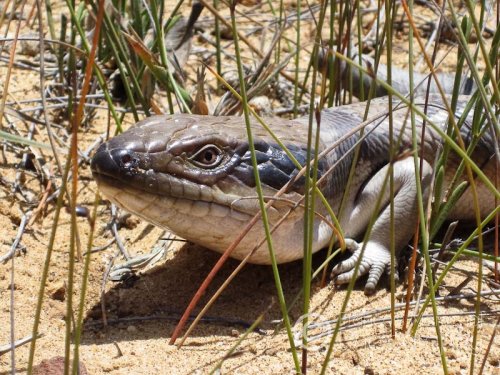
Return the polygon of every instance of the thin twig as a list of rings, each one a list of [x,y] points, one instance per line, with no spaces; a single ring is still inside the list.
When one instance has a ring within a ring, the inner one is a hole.
[[[351,329],[363,326],[367,324],[373,324],[383,322],[390,321],[390,318],[386,318],[374,320],[369,320],[370,317],[386,312],[391,311],[391,307],[386,307],[351,316],[345,315],[342,321],[347,322],[341,326],[341,330]],[[477,298],[477,293],[460,293],[462,294],[451,295],[440,297],[436,297],[436,301],[448,302],[453,300],[470,299]],[[319,328],[336,324],[337,320],[335,319],[310,324],[309,329]],[[500,297],[500,289],[479,293],[484,297],[493,296]],[[475,312],[460,312],[456,313],[440,314],[440,316],[456,316],[473,315]],[[309,341],[329,335],[331,331],[327,331],[317,335],[309,337]],[[494,310],[481,313],[481,316],[493,315],[498,314],[500,310]],[[406,303],[399,303],[394,306],[395,310],[402,310],[406,305]],[[411,301],[411,305],[418,305],[419,302],[423,302],[423,300]],[[433,317],[433,314],[430,314],[425,317]],[[403,318],[401,316],[398,320]]]
[[[497,329],[497,328],[500,324],[500,316],[499,316],[494,327],[493,328],[491,336],[486,350],[484,354],[480,369],[479,370],[479,374],[483,373],[487,358],[489,354],[496,335]]]
[[[101,307],[102,319],[104,327],[108,326],[108,322],[106,310],[105,289],[107,280],[114,262],[121,253],[120,249],[109,261],[101,283],[101,297],[100,299],[101,303]]]
[[[30,215],[29,213],[23,215],[21,220],[17,234],[13,243],[10,249],[6,254],[1,257],[0,258],[0,263],[4,264],[10,259],[14,256],[18,246],[25,231],[27,220]]]
[[[14,348],[20,347],[21,346],[32,341],[34,336],[30,335],[16,341],[12,344],[12,343],[1,345],[0,346],[0,356],[9,352]],[[37,338],[39,338],[43,336],[43,334],[38,334]]]

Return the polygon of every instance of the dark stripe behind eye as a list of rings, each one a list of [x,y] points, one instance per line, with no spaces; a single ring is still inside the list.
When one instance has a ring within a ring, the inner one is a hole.
[[[261,141],[258,146],[261,151],[256,151],[256,155],[261,182],[266,185],[276,189],[280,189],[294,177],[299,171],[283,150],[277,145],[266,144],[265,148]],[[235,177],[250,187],[255,187],[255,182],[253,176],[253,170],[251,162],[251,155],[249,149],[242,157],[240,165],[235,168]],[[289,150],[301,165],[305,165],[307,150],[291,146]],[[305,178],[300,178],[291,190],[299,192],[303,192]],[[325,162],[320,160],[318,178],[321,177]]]

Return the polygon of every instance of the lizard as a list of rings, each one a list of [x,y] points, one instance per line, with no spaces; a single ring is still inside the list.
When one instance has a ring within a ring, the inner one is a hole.
[[[149,117],[99,147],[91,162],[91,170],[101,192],[112,202],[153,224],[167,229],[191,242],[221,253],[230,245],[242,229],[259,210],[253,170],[244,119],[236,116],[221,117],[174,114]],[[312,153],[318,155],[319,188],[335,213],[352,256],[333,267],[332,274],[336,284],[345,284],[353,278],[356,261],[360,262],[357,277],[368,274],[364,293],[372,294],[384,272],[390,269],[390,197],[388,184],[384,184],[389,168],[393,168],[394,196],[393,201],[395,222],[394,243],[396,257],[412,238],[417,222],[417,184],[414,165],[420,165],[421,186],[425,202],[431,191],[436,155],[443,145],[441,130],[445,132],[449,117],[440,96],[430,96],[427,110],[428,122],[423,133],[423,121],[419,115],[416,119],[418,155],[415,163],[408,106],[394,101],[392,143],[396,146],[394,160],[390,159],[389,119],[387,115],[388,97],[373,99],[369,107],[367,121],[362,122],[367,104],[363,102],[321,110],[319,125],[319,148]],[[271,204],[267,212],[272,227],[285,215],[289,215],[271,235],[278,264],[303,258],[304,209],[300,203],[305,190],[305,177],[297,178],[299,170],[270,134],[253,118],[251,124],[259,174],[265,199]],[[308,120],[307,116],[293,120],[272,118],[264,120],[302,166],[306,163]],[[478,140],[471,157],[479,172],[494,182],[495,165],[498,161],[498,134],[492,125]],[[265,234],[261,225],[254,225],[230,256],[240,260],[253,250],[249,262],[259,264],[271,264],[271,259],[266,243],[255,249]],[[327,247],[334,233],[327,209],[318,200],[313,227],[313,252]],[[487,215],[495,209],[495,197],[500,197],[496,186],[475,176],[481,215]],[[474,220],[472,191],[469,186],[449,213],[449,219]],[[447,161],[443,187],[448,187],[462,159],[452,150]],[[473,140],[472,121],[474,111],[470,111],[459,132],[467,147]],[[460,95],[454,117],[458,121],[471,97]],[[272,199],[273,195],[292,180],[296,181],[280,198]],[[363,241],[363,236],[373,215],[375,219],[371,232]],[[415,108],[424,109],[424,98],[415,98]],[[350,187],[346,189],[351,168],[355,161]],[[359,154],[356,162],[353,150],[359,146]]]

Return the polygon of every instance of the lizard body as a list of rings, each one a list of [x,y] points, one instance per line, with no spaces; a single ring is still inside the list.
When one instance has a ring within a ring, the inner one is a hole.
[[[244,119],[236,116],[221,117],[186,115],[152,116],[99,147],[92,161],[92,171],[103,194],[119,206],[190,241],[219,252],[224,251],[259,209]],[[314,151],[321,156],[318,167],[319,186],[338,218],[346,238],[361,239],[372,216],[377,216],[361,261],[358,275],[369,274],[365,291],[373,292],[380,277],[390,264],[389,185],[385,184],[390,158],[389,120],[387,114],[388,98],[372,100],[363,136],[360,131],[366,103],[359,103],[328,109],[321,112],[319,149]],[[393,117],[393,144],[397,145],[393,165],[394,180],[395,250],[400,251],[411,239],[417,220],[417,189],[412,151],[412,133],[408,108],[404,105],[395,103]],[[289,215],[272,235],[278,264],[303,258],[303,206],[292,207],[303,198],[305,181],[302,176],[278,199],[274,199],[268,213],[272,226],[285,215]],[[267,200],[299,173],[297,168],[269,134],[255,119],[251,124],[257,156],[258,168],[264,194]],[[306,163],[308,117],[292,120],[268,118],[266,122],[302,166]],[[498,139],[490,126],[476,142],[471,130],[472,111],[461,128],[461,136],[466,144],[477,143],[471,155],[475,163],[490,181],[494,181],[495,149]],[[423,156],[421,175],[424,198],[429,194],[436,154],[443,146],[442,136],[427,123],[422,143],[422,119],[417,117],[417,139]],[[333,234],[328,212],[318,200],[314,228],[313,252],[327,246]],[[337,265],[333,270],[337,283],[345,283],[352,278],[355,263],[362,247],[356,241],[348,240],[348,246],[354,253],[352,257]],[[257,224],[249,232],[230,256],[242,260],[263,238],[263,225]],[[476,178],[481,214],[485,216],[493,210],[498,190]],[[448,215],[453,219],[474,220],[471,192],[468,188]],[[432,96],[427,112],[430,121],[446,132],[448,114],[438,96]],[[455,152],[451,152],[446,167],[444,187],[448,187],[462,159]],[[264,264],[271,262],[265,241],[250,258],[250,262]],[[357,143],[360,151],[349,190],[345,190]],[[455,119],[459,118],[469,98],[464,96],[460,99]],[[424,99],[416,99],[416,107],[423,108]],[[376,207],[379,194],[382,194],[380,209]],[[324,151],[334,144],[338,145],[330,152]]]

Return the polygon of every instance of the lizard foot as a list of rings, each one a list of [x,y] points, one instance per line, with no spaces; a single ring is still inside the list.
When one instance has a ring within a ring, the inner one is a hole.
[[[357,276],[358,277],[368,274],[368,279],[365,286],[365,294],[369,295],[374,294],[377,284],[385,270],[387,274],[390,274],[390,265],[391,259],[390,252],[384,247],[376,242],[370,241],[365,246],[364,253],[359,265]],[[363,245],[363,243],[359,243],[351,239],[345,239],[346,246],[353,254],[350,258],[340,263],[334,267],[331,274],[337,285],[348,283],[353,278],[355,266],[359,259]],[[397,281],[398,279],[398,273],[396,270],[395,275]]]

